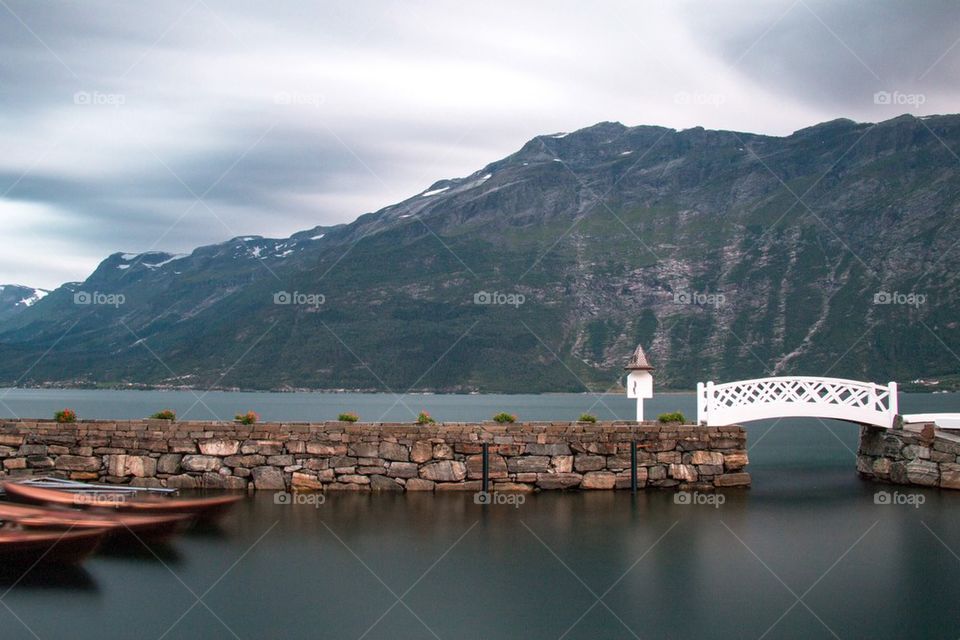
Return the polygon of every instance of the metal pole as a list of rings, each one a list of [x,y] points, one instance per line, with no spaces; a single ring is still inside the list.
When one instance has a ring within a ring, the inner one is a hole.
[[[489,487],[489,460],[488,443],[484,442],[482,445],[482,491],[487,494]]]
[[[638,486],[637,471],[637,444],[634,439],[631,443],[631,493],[636,495]]]

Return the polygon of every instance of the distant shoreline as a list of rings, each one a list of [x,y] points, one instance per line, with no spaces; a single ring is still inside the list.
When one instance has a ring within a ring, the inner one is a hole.
[[[434,395],[442,396],[499,395],[529,395],[540,396],[563,395],[605,396],[613,397],[624,396],[626,391],[517,391],[513,392],[491,391],[444,391],[428,390],[406,391],[391,391],[376,389],[320,389],[306,388],[284,389],[267,389],[227,387],[214,387],[210,388],[183,386],[147,385],[64,385],[36,385],[18,386],[0,385],[0,391],[17,390],[80,391],[121,391],[144,392],[150,391],[173,392],[195,392],[297,394],[370,394],[424,396]],[[933,394],[944,393],[954,393],[960,390],[952,387],[938,388],[922,385],[914,385],[902,382],[899,390],[903,393]],[[678,395],[695,393],[696,389],[656,389],[656,395]]]

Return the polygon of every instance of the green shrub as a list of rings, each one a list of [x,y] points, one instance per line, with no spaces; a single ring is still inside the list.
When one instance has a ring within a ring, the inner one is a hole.
[[[685,423],[686,421],[685,416],[680,412],[673,412],[671,413],[663,413],[658,416],[658,421],[661,423]]]
[[[427,412],[421,411],[417,418],[417,424],[421,425],[432,424],[436,423],[436,420]]]
[[[340,421],[353,423],[358,421],[359,417],[357,414],[350,412],[344,413],[339,414],[338,419]]]
[[[77,415],[72,409],[67,408],[55,412],[54,418],[57,423],[72,423],[77,421]]]
[[[508,423],[512,423],[516,422],[516,416],[505,412],[501,412],[493,416],[493,420],[498,423],[503,424]]]
[[[591,414],[585,413],[579,417],[578,421],[583,422],[595,423],[597,421],[597,417]]]
[[[258,414],[252,411],[248,411],[247,413],[243,414],[237,414],[234,419],[241,424],[246,425],[250,425],[254,424],[258,422],[260,418]]]
[[[176,414],[173,410],[165,409],[150,416],[151,419],[166,420],[176,420]]]

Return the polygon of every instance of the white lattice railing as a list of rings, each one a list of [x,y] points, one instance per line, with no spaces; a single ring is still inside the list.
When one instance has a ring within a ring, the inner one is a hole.
[[[885,386],[873,383],[833,378],[793,376],[789,377],[773,377],[716,384],[712,382],[698,383],[697,394],[698,423],[710,426],[720,426],[762,419],[785,417],[813,417],[837,419],[891,428],[898,412],[897,385],[893,381]]]

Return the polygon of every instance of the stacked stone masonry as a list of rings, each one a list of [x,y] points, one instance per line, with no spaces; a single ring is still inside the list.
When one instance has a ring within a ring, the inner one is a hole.
[[[960,435],[939,430],[932,424],[907,424],[901,429],[888,430],[872,427],[861,427],[857,469],[861,476],[883,482],[897,484],[960,489]]]
[[[582,490],[630,489],[631,442],[637,441],[637,486],[697,490],[748,486],[746,433],[742,428],[623,423],[451,423],[423,426],[406,423],[267,423],[248,425],[218,422],[122,421],[85,421],[63,425],[48,421],[0,420],[0,477],[55,476],[90,482],[188,488],[324,491],[479,491],[482,485],[482,443],[488,443],[490,487],[495,491]]]

